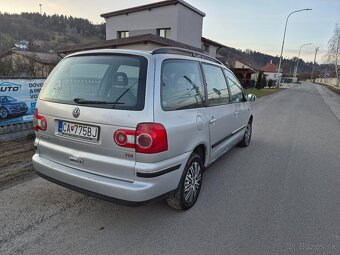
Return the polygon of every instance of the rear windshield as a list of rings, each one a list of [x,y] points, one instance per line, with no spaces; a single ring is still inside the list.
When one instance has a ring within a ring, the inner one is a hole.
[[[86,56],[76,56],[67,58],[58,64],[46,81],[40,95],[40,99],[59,103],[79,105],[104,108],[134,110],[144,110],[147,62],[146,58],[138,56],[124,55],[94,55]]]

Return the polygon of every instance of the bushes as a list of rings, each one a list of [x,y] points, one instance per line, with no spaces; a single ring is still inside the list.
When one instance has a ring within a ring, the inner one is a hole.
[[[266,75],[262,73],[264,72],[260,71],[257,79],[256,85],[256,89],[260,90],[261,89],[265,87],[266,85],[267,87],[267,84]]]
[[[270,88],[273,87],[273,80],[271,79],[269,79],[268,84],[269,89]]]

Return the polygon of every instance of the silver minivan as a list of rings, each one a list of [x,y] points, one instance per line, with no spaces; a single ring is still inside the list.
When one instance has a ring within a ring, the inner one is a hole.
[[[210,165],[235,145],[248,146],[251,138],[253,117],[248,101],[256,98],[252,95],[246,95],[239,81],[230,70],[217,60],[197,52],[170,47],[158,49],[152,52],[125,50],[98,50],[75,53],[64,58],[51,73],[45,82],[38,99],[33,121],[36,134],[36,153],[33,157],[33,166],[41,177],[61,185],[87,194],[125,204],[136,205],[157,199],[165,198],[170,206],[179,209],[188,209],[193,206],[201,190],[203,170]]]

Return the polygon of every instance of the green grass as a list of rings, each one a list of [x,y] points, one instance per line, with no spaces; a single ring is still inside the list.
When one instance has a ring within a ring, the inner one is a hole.
[[[264,88],[259,90],[255,88],[249,88],[251,89],[246,89],[246,92],[249,94],[253,94],[257,97],[259,98],[260,97],[268,95],[279,91],[283,89],[279,88]]]

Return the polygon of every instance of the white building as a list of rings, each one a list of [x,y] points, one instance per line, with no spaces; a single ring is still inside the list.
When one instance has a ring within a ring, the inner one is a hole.
[[[117,39],[146,34],[154,34],[163,37],[195,47],[201,48],[202,29],[204,13],[185,2],[181,0],[167,0],[169,1],[158,2],[103,14],[100,16],[106,19],[106,40]]]
[[[271,80],[275,81],[279,80],[277,79],[282,76],[282,70],[278,75],[277,70],[277,68],[275,64],[270,61],[270,63],[267,63],[264,67],[263,65],[262,70],[264,74],[266,77],[267,81]]]
[[[86,44],[68,46],[57,49],[57,52],[63,55],[82,50],[107,48],[124,49],[153,50],[160,47],[168,46],[184,48],[204,53],[217,58],[226,64],[227,58],[221,56],[221,49],[227,47],[217,42],[202,37],[202,31],[203,19],[206,14],[182,0],[167,0],[149,4],[102,14],[101,17],[105,18],[106,24],[106,41]]]

